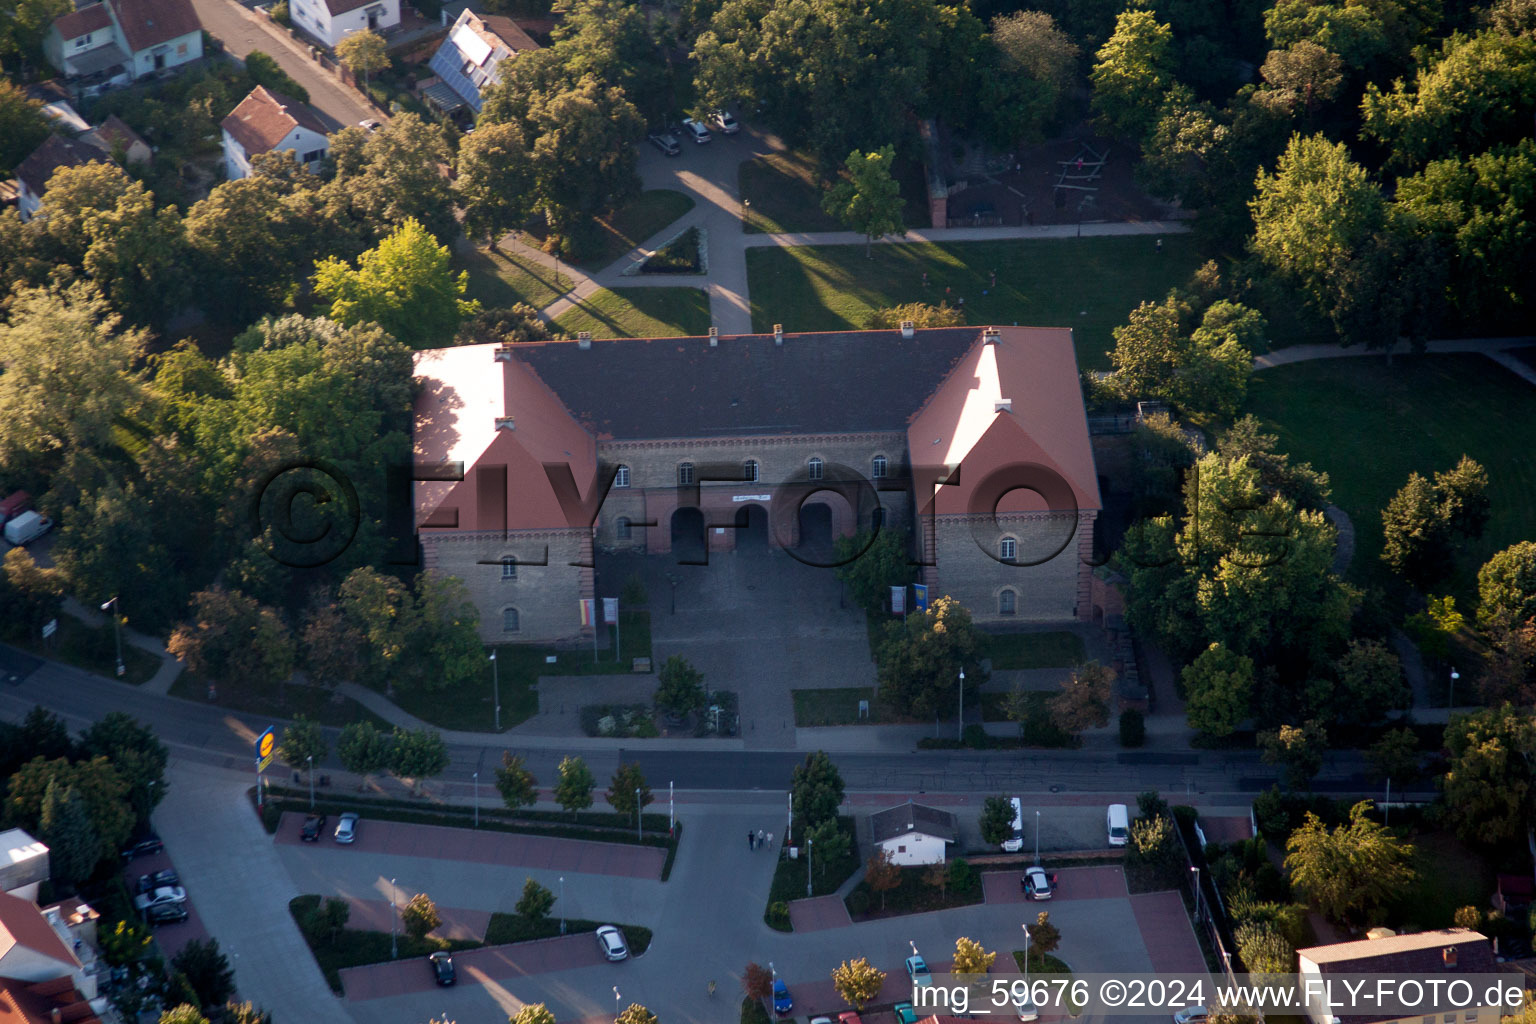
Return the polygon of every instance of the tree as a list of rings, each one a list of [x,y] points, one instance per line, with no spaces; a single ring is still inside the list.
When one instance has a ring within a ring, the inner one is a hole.
[[[153,731],[126,713],[110,712],[82,732],[77,746],[80,756],[86,758],[105,757],[129,786],[140,823],[147,823],[151,811],[164,799],[167,789],[165,775],[169,754],[168,750]]]
[[[356,721],[344,726],[338,739],[337,754],[343,765],[350,772],[366,776],[386,769],[390,763],[389,738],[370,721]]]
[[[52,473],[70,452],[106,449],[112,442],[113,426],[141,399],[142,380],[134,368],[143,353],[147,336],[140,330],[120,330],[121,319],[113,314],[97,289],[85,281],[54,289],[24,289],[11,296],[8,323],[0,326],[0,363],[6,370],[0,377],[0,459],[15,472],[27,466]]]
[[[815,868],[820,877],[825,878],[828,865],[841,862],[850,853],[852,838],[842,827],[836,818],[824,820],[815,826],[804,831],[808,846],[813,852],[815,859]]]
[[[547,918],[555,901],[555,895],[530,877],[525,880],[521,897],[515,907],[516,913],[532,924],[536,924]]]
[[[536,777],[526,766],[522,756],[515,756],[504,750],[501,763],[496,770],[496,786],[508,808],[514,810],[537,803],[538,798]]]
[[[888,892],[901,884],[901,869],[891,860],[890,856],[884,849],[880,849],[867,859],[865,867],[865,880],[871,890],[880,893],[882,910],[885,908],[885,899]]]
[[[658,1024],[658,1019],[656,1015],[643,1006],[637,1003],[631,1003],[616,1019],[615,1024]]]
[[[1284,453],[1277,452],[1278,435],[1261,433],[1259,421],[1251,414],[1237,420],[1217,437],[1216,450],[1226,460],[1246,459],[1249,466],[1257,470],[1259,485],[1264,493],[1283,495],[1299,508],[1321,511],[1329,504],[1330,492],[1328,474],[1315,471],[1310,463],[1292,464]]]
[[[0,575],[0,601],[4,601],[6,624],[14,636],[36,636],[47,622],[57,617],[61,609],[66,583],[61,571],[54,567],[40,567],[25,548],[15,547],[6,553],[3,560],[3,571]]]
[[[1174,84],[1172,47],[1173,35],[1169,26],[1158,22],[1153,11],[1131,9],[1118,15],[1114,32],[1098,52],[1090,77],[1093,92],[1091,109],[1110,131],[1138,142],[1147,137],[1154,125],[1164,98]]]
[[[1527,619],[1522,622],[1508,615],[1500,615],[1493,620],[1483,629],[1487,644],[1479,687],[1485,700],[1491,702],[1513,701],[1525,707],[1536,702],[1536,619]]]
[[[994,18],[991,27],[991,40],[1005,57],[1005,66],[1012,68],[1043,88],[1040,100],[1042,111],[1041,127],[1059,120],[1065,100],[1076,83],[1079,48],[1049,14],[1036,10],[1021,10]]]
[[[70,738],[67,726],[59,716],[39,705],[35,705],[17,726],[7,722],[0,723],[0,738],[6,742],[0,743],[0,776],[9,777],[22,765],[36,758],[52,761],[62,759],[66,761],[74,755],[75,747]]]
[[[1486,493],[1487,473],[1476,461],[1464,456],[1452,471],[1436,473],[1433,483],[1416,473],[1411,473],[1407,483],[1396,494],[1382,513],[1385,541],[1381,557],[1391,568],[1419,586],[1426,586],[1440,580],[1448,573],[1453,561],[1453,538],[1460,537],[1476,538],[1481,535],[1490,513]]]
[[[962,326],[965,322],[964,309],[949,306],[947,302],[942,301],[938,306],[917,302],[908,303],[876,310],[869,314],[864,326],[869,330],[898,329],[905,322],[911,321],[916,329],[924,329]]]
[[[1056,728],[1075,737],[1090,728],[1103,728],[1109,724],[1109,710],[1116,673],[1112,669],[1092,660],[1086,664],[1075,666],[1060,692],[1052,697],[1048,703],[1051,719]]]
[[[278,751],[280,757],[288,766],[296,769],[311,765],[312,761],[323,761],[328,751],[328,746],[320,723],[307,719],[302,715],[296,715],[293,721],[284,728]]]
[[[1036,921],[1030,929],[1029,957],[1037,960],[1054,952],[1059,946],[1061,937],[1059,929],[1050,921],[1049,912],[1042,911],[1037,914]]]
[[[334,178],[324,183],[319,192],[323,221],[332,243],[326,250],[348,258],[373,244],[414,218],[436,239],[450,240],[458,235],[452,187],[445,172],[452,164],[451,150],[441,127],[413,113],[396,114],[383,128],[369,133],[352,126],[332,135],[330,159],[335,168]]]
[[[398,726],[394,729],[390,749],[390,771],[398,777],[420,781],[438,776],[447,768],[449,761],[446,745],[438,731],[430,729],[408,730]]]
[[[384,575],[369,567],[361,567],[348,574],[339,588],[339,603],[343,613],[366,637],[374,669],[391,680],[406,650],[411,609],[410,593],[396,577]]]
[[[1281,766],[1287,787],[1293,790],[1310,788],[1311,781],[1320,770],[1327,744],[1327,735],[1323,725],[1310,719],[1300,726],[1282,725],[1276,730],[1259,734],[1259,744],[1264,750],[1264,762]]]
[[[205,942],[193,939],[171,960],[172,967],[185,975],[200,999],[202,1006],[212,1006],[224,1004],[234,992],[234,972],[224,954],[220,951],[217,939],[211,938]]]
[[[48,122],[42,112],[43,104],[30,98],[23,88],[8,79],[0,80],[0,172],[8,174],[49,136]]]
[[[976,689],[987,680],[981,666],[978,643],[969,611],[952,597],[942,596],[933,601],[925,613],[909,613],[903,621],[887,623],[878,653],[878,676],[881,699],[899,712],[925,718],[954,707],[962,669],[971,688]]]
[[[414,600],[403,620],[404,645],[396,677],[418,689],[427,690],[454,687],[483,678],[486,664],[484,647],[479,637],[479,614],[464,581],[454,576],[433,572],[423,572],[416,575]]]
[[[962,936],[956,940],[955,956],[953,966],[953,971],[973,982],[989,971],[997,956],[996,952],[986,951],[980,944],[969,938]]]
[[[1415,880],[1411,862],[1414,847],[1395,838],[1385,827],[1370,819],[1371,800],[1357,802],[1350,810],[1349,822],[1330,831],[1318,815],[1308,812],[1302,825],[1288,838],[1285,865],[1293,884],[1329,919],[1336,922],[1363,923],[1370,921],[1380,907],[1403,892]]]
[[[0,7],[0,58],[12,63],[16,59],[36,62],[41,56],[42,41],[52,23],[71,10],[68,0],[6,0]]]
[[[1218,738],[1231,735],[1251,714],[1254,686],[1254,667],[1252,659],[1234,652],[1219,643],[1213,643],[1184,669],[1181,676],[1184,692],[1188,720],[1191,727],[1206,735]]]
[[[1393,710],[1407,706],[1411,703],[1411,693],[1404,679],[1401,665],[1397,657],[1386,645],[1374,640],[1352,640],[1347,651],[1337,662],[1338,693],[1335,702],[1338,715],[1343,721],[1361,725],[1374,724]]]
[[[534,174],[532,156],[525,142],[521,126],[514,123],[486,124],[461,142],[458,160],[458,175],[453,187],[464,210],[465,231],[472,237],[484,238],[494,249],[501,235],[522,226],[532,209]]]
[[[851,229],[866,235],[866,256],[872,258],[872,242],[887,235],[905,236],[902,214],[903,205],[899,185],[892,175],[891,166],[894,159],[894,149],[888,145],[877,151],[866,153],[855,150],[849,154],[845,163],[846,177],[840,179],[823,197],[822,208],[829,215],[838,219]]]
[[[653,801],[652,793],[641,771],[640,765],[637,761],[630,763],[620,763],[612,778],[611,784],[605,795],[607,801],[616,813],[627,816],[637,813]]]
[[[313,684],[332,689],[342,682],[355,680],[361,673],[365,638],[362,632],[336,602],[321,591],[316,593],[305,611],[304,623],[299,635],[299,660]]]
[[[856,1011],[861,1011],[878,996],[886,975],[868,962],[867,958],[862,957],[852,960],[845,960],[831,974],[837,994]]]
[[[1245,923],[1235,930],[1234,937],[1244,964],[1253,973],[1282,974],[1291,973],[1295,965],[1295,950],[1271,921]]]
[[[419,893],[412,896],[405,906],[400,910],[402,926],[406,933],[419,941],[443,923],[431,898],[426,893]]]
[[[847,587],[851,598],[869,614],[878,614],[885,606],[893,586],[905,586],[914,579],[914,570],[907,553],[905,539],[895,529],[882,529],[877,532],[862,529],[851,536],[842,536],[834,539],[834,556],[837,562],[834,572],[840,583]]]
[[[294,669],[295,651],[290,631],[276,610],[266,607],[242,593],[215,585],[192,596],[192,620],[176,627],[167,643],[167,650],[185,664],[188,671],[200,677],[240,685],[272,689],[288,679]]]
[[[475,313],[478,305],[462,298],[467,286],[467,272],[453,275],[449,250],[437,244],[417,220],[409,219],[373,249],[361,254],[356,270],[334,258],[316,264],[315,294],[331,301],[329,316],[341,324],[377,323],[402,343],[418,347],[451,339],[462,317]]]
[[[558,775],[554,793],[555,800],[564,809],[571,812],[574,820],[578,812],[591,806],[593,801],[592,793],[595,783],[591,771],[581,757],[568,755],[563,757],[558,767]]]
[[[1013,810],[1009,798],[1005,796],[992,796],[985,798],[979,821],[980,833],[983,843],[989,846],[999,846],[1012,835]]]
[[[455,340],[456,344],[477,344],[484,343],[510,344],[566,338],[563,333],[552,331],[534,307],[520,302],[510,307],[484,309],[464,321]]]
[[[1288,47],[1306,38],[1340,55],[1345,65],[1369,78],[1375,78],[1401,65],[1412,47],[1439,19],[1439,7],[1406,0],[1365,0],[1361,2],[1331,2],[1315,0],[1279,0],[1263,14],[1266,33],[1273,46]]]
[[[772,989],[773,975],[769,970],[754,962],[749,962],[744,969],[742,977],[742,987],[745,994],[748,998],[761,1000],[770,997]]]
[[[148,927],[135,920],[125,919],[117,922],[110,931],[103,928],[98,931],[98,947],[104,961],[114,967],[123,967],[139,960],[147,953],[153,941],[153,936]]]
[[[223,1007],[223,1018],[226,1024],[272,1024],[271,1014],[249,1001],[242,1003],[237,1003],[230,1001]]]
[[[72,888],[90,876],[100,858],[102,843],[85,805],[73,790],[60,787],[56,779],[47,784],[41,808],[39,838],[48,846],[51,875],[56,883]]]
[[[924,871],[921,877],[923,883],[931,888],[938,888],[941,892],[941,900],[947,900],[947,887],[949,883],[949,870],[944,862],[935,862]]]
[[[556,1017],[547,1007],[544,1003],[524,1004],[516,1014],[509,1016],[509,1024],[556,1024]]]
[[[1292,116],[1298,113],[1311,116],[1320,104],[1330,102],[1337,96],[1343,81],[1343,63],[1337,55],[1309,40],[1303,39],[1286,49],[1271,50],[1259,70],[1268,87],[1255,94],[1255,101],[1282,111]]]
[[[93,864],[114,858],[132,833],[135,821],[127,783],[106,758],[98,757],[72,763],[63,758],[48,760],[38,757],[21,766],[9,779],[4,807],[6,820],[35,834],[39,832],[44,802],[49,784],[56,784],[61,795],[72,793],[82,802],[99,842]]]
[[[800,822],[803,831],[830,820],[835,820],[844,798],[844,784],[839,771],[825,751],[817,751],[808,755],[793,771],[790,789],[790,805],[796,820]]]
[[[1409,783],[1420,776],[1420,759],[1418,737],[1408,728],[1398,728],[1386,732],[1366,750],[1365,755],[1371,778],[1378,782],[1395,778],[1401,783]]]
[[[1453,714],[1445,733],[1445,748],[1451,753],[1446,771],[1441,781],[1443,804],[1447,816],[1462,839],[1491,847],[1524,836],[1536,802],[1530,758],[1536,754],[1536,726],[1529,713],[1507,704],[1472,714]]]
[[[1244,401],[1254,351],[1263,345],[1265,318],[1246,306],[1224,300],[1209,305],[1200,326],[1186,336],[1182,330],[1183,304],[1175,291],[1160,305],[1144,303],[1131,313],[1128,324],[1114,329],[1115,346],[1110,355],[1116,371],[1111,386],[1126,400],[1158,397],[1193,415],[1233,416]]]
[[[1536,616],[1536,542],[1521,541],[1495,554],[1480,568],[1477,575],[1479,600],[1478,622],[1486,626],[1503,619],[1522,623]]]
[[[677,655],[671,655],[662,665],[658,674],[659,684],[654,698],[656,706],[680,716],[703,709],[705,698],[702,674],[685,659]]]
[[[208,1020],[197,1007],[184,1003],[162,1011],[158,1024],[209,1024]]]
[[[366,93],[371,73],[389,68],[390,60],[387,44],[382,35],[370,30],[365,29],[349,33],[334,45],[337,59],[355,75],[361,74],[364,80],[364,89]]]

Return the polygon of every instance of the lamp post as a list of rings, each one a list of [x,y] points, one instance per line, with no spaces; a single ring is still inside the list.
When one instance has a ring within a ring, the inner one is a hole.
[[[474,827],[478,829],[478,772],[474,772],[472,776],[474,787]]]
[[[1035,863],[1037,867],[1040,864],[1039,849],[1040,825],[1040,812],[1037,808],[1035,812],[1036,818],[1035,843]]]
[[[398,955],[396,931],[396,924],[397,912],[395,896],[395,878],[392,877],[390,881],[391,927],[391,958],[396,959]]]
[[[676,590],[681,581],[681,577],[674,573],[669,572],[665,574],[671,588],[671,614],[675,615],[676,607]]]
[[[494,720],[495,731],[500,732],[499,674],[499,666],[497,662],[497,652],[493,650],[489,658],[493,666],[493,686]]]
[[[643,826],[641,796],[641,789],[637,786],[635,790],[637,822],[637,839],[643,841]]]
[[[308,778],[310,797],[310,809],[313,813],[315,804],[314,789],[313,764],[313,755],[310,754],[306,756],[307,767],[306,772]]]
[[[813,893],[812,878],[812,869],[813,839],[808,837],[807,840],[807,887],[806,891],[808,899]]]
[[[958,702],[957,733],[957,740],[963,740],[963,695],[965,676],[963,668],[959,672]]]
[[[566,922],[564,913],[563,894],[563,885],[564,881],[563,876],[559,876],[559,901],[561,913],[560,920],[560,932],[563,936],[566,932]]]
[[[120,679],[125,673],[125,665],[123,660],[121,642],[121,625],[118,604],[119,597],[115,595],[100,606],[102,611],[106,611],[110,608],[112,613],[116,645],[116,674]]]
[[[1201,918],[1201,901],[1200,878],[1200,868],[1192,866],[1195,902],[1195,920],[1198,925]]]
[[[1450,671],[1449,678],[1447,707],[1448,709],[1454,706],[1454,692],[1456,683],[1459,678],[1459,673],[1453,666]]]
[[[1024,934],[1025,948],[1024,976],[1025,980],[1025,990],[1026,998],[1029,999],[1029,974],[1030,946],[1032,937],[1027,922],[1021,925]]]
[[[619,1007],[620,997],[621,999],[620,992],[616,986],[613,986],[613,991],[615,999],[615,1020],[616,1024],[620,1015]]]

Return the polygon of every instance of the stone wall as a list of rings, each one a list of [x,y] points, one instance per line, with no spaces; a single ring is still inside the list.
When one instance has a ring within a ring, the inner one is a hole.
[[[592,542],[586,530],[517,531],[504,535],[493,532],[440,533],[423,530],[422,543],[425,568],[462,579],[480,614],[480,638],[487,643],[524,642],[557,643],[591,639],[591,628],[581,628],[579,600],[593,596]],[[517,628],[513,631],[504,630],[506,609],[517,610]],[[514,576],[504,579],[503,558],[516,559]]]

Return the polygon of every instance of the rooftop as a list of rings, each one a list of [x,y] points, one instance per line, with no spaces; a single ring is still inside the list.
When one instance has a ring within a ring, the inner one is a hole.
[[[905,804],[872,814],[870,821],[873,841],[879,843],[914,832],[922,833],[952,843],[957,837],[955,816],[946,811],[909,801]]]
[[[322,136],[328,135],[326,126],[307,105],[263,86],[256,86],[221,123],[221,127],[244,148],[247,155],[269,152],[277,146],[297,127],[303,127]]]
[[[190,0],[112,0],[124,36],[132,52],[143,51],[188,34],[201,31],[202,26]]]

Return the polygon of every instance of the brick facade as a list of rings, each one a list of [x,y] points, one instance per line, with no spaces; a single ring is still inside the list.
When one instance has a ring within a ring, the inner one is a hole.
[[[586,530],[553,531],[475,532],[422,532],[423,567],[462,579],[480,614],[480,636],[487,644],[522,641],[565,642],[591,638],[591,628],[580,628],[579,600],[593,597],[592,543]],[[516,611],[516,629],[507,629],[507,609]],[[506,557],[516,560],[510,574],[501,565]]]
[[[1083,560],[1080,539],[1085,532],[1090,546],[1096,510],[1086,510],[1075,513],[1036,513],[996,516],[939,515],[930,517],[933,526],[924,532],[934,540],[924,551],[924,561],[935,563],[924,570],[931,597],[950,595],[967,608],[977,623],[1066,621],[1086,617],[1091,609],[1086,596],[1091,585],[1091,568]],[[1004,541],[1011,541],[1015,565],[1004,562]]]

